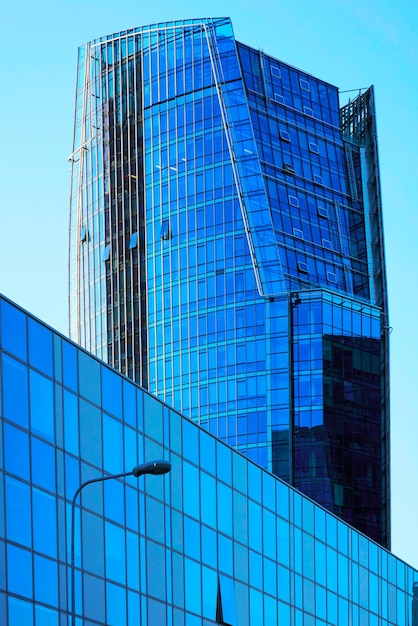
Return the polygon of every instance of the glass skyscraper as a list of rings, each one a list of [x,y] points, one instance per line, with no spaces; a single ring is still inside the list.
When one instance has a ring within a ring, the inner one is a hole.
[[[86,486],[75,506],[74,595],[77,626],[334,626],[418,626],[418,572],[278,478],[269,473],[101,361],[0,296],[0,624],[7,626],[69,626],[71,613],[71,501],[81,482],[130,470],[135,464],[160,458],[170,461],[173,469],[165,476],[129,478]]]
[[[340,108],[338,88],[235,40],[229,18],[178,21],[141,27],[94,40],[79,49],[72,174],[70,240],[70,333],[77,342],[253,460],[278,475],[382,545],[390,545],[389,460],[388,316],[373,87]]]

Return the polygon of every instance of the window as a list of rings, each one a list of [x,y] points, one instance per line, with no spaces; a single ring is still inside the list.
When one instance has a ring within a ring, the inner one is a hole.
[[[332,248],[332,243],[331,241],[326,239],[322,239],[322,243],[323,247],[331,250]]]
[[[308,273],[308,268],[307,263],[302,261],[298,261],[298,271],[302,273]]]
[[[313,116],[313,110],[309,107],[304,106],[304,112],[306,115]]]
[[[129,248],[130,250],[135,248],[137,246],[138,238],[138,232],[136,232],[131,235],[131,236],[129,244]]]
[[[310,91],[310,86],[309,82],[305,79],[300,78],[300,85],[301,89],[306,91]]]
[[[271,75],[277,78],[280,78],[281,80],[281,71],[279,67],[271,65],[270,69],[271,71]]]
[[[337,277],[335,273],[333,272],[327,272],[327,278],[328,282],[335,283],[337,283]]]
[[[327,219],[329,218],[328,213],[328,212],[325,206],[321,205],[318,205],[317,208],[318,215],[322,218]]]
[[[318,145],[317,144],[313,142],[309,142],[309,150],[314,153],[316,154],[320,154],[319,153]]]
[[[288,197],[289,204],[290,206],[299,207],[299,201],[297,197],[290,195]]]
[[[323,185],[323,180],[322,176],[315,174],[314,174],[313,178],[315,183]]]
[[[170,238],[170,231],[169,224],[169,220],[164,220],[161,225],[161,228],[160,235],[163,240],[166,240]]]
[[[285,104],[285,99],[283,95],[276,93],[274,93],[274,100],[283,104]]]
[[[102,261],[105,262],[109,260],[110,256],[110,244],[107,244],[104,249],[103,252],[102,257]]]
[[[86,226],[82,226],[80,230],[80,242],[86,242],[88,238],[88,233],[87,228]]]
[[[280,130],[280,136],[281,140],[288,142],[291,142],[290,134],[286,131],[284,130]]]
[[[286,172],[294,174],[295,173],[295,169],[293,165],[287,162],[283,162],[283,170],[287,171]]]
[[[298,238],[303,239],[304,239],[303,231],[299,229],[295,228],[293,228],[293,235]]]

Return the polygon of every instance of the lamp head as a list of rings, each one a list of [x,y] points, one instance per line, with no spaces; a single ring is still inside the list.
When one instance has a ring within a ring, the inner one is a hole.
[[[154,461],[148,462],[137,466],[132,469],[132,474],[136,477],[146,474],[159,475],[167,473],[171,470],[171,465],[168,461],[162,460],[156,460]]]

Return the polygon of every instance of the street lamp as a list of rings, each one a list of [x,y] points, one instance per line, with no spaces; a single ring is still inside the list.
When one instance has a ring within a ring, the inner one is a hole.
[[[171,469],[171,465],[168,461],[162,460],[156,460],[136,466],[129,472],[109,475],[91,479],[84,482],[78,487],[73,496],[71,504],[71,625],[75,626],[75,559],[74,555],[75,535],[75,505],[78,496],[84,487],[92,483],[103,482],[109,480],[127,477],[132,475],[136,477],[147,474],[156,475],[167,474]]]

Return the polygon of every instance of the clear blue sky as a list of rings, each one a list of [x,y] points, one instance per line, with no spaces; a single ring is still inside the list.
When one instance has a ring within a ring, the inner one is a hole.
[[[392,423],[392,488],[393,552],[418,569],[417,521],[418,517],[418,413],[415,391],[418,386],[418,337],[416,329],[418,314],[417,198],[418,162],[417,152],[418,132],[418,3],[414,0],[343,0],[295,0],[284,2],[277,0],[212,0],[208,3],[197,0],[154,0],[147,2],[104,0],[40,0],[36,3],[23,0],[9,3],[2,10],[0,69],[2,95],[0,101],[0,292],[67,335],[67,252],[69,177],[67,157],[71,150],[77,47],[93,38],[135,26],[173,19],[207,16],[231,16],[237,38],[346,90],[375,85],[376,95],[390,304]]]

